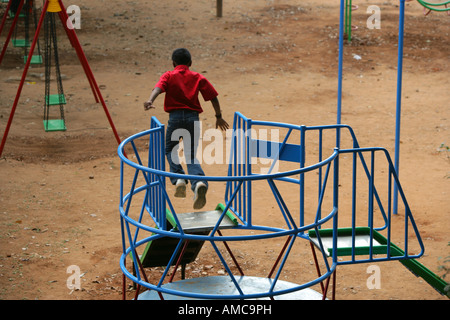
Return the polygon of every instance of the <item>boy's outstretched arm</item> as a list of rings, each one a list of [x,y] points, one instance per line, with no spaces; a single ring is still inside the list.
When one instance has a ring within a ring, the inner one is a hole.
[[[162,93],[162,91],[159,87],[155,87],[152,92],[148,101],[144,102],[144,108],[145,110],[154,109],[155,107],[153,104],[153,103],[158,96]]]
[[[211,102],[215,111],[216,121],[216,129],[219,128],[223,131],[227,130],[229,127],[228,123],[222,118],[221,110],[219,101],[217,97],[216,97],[212,99]]]

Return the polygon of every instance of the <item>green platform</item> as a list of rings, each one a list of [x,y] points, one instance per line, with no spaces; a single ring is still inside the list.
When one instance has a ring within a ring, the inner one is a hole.
[[[44,127],[46,132],[61,131],[65,131],[66,129],[65,123],[64,120],[60,119],[57,119],[53,120],[43,120]]]
[[[14,18],[15,17],[15,13],[14,13],[10,10],[8,13],[10,18]],[[19,16],[19,18],[24,18],[25,16],[25,14],[24,13],[20,13]]]
[[[13,46],[16,47],[22,48],[26,47],[26,48],[30,47],[30,41],[25,39],[13,39],[12,42]]]
[[[169,237],[162,237],[148,242],[141,256],[139,257],[143,267],[152,267],[167,266],[179,243],[180,239]],[[224,208],[224,204],[218,204],[215,210],[191,213],[185,213],[177,214],[177,217],[185,233],[196,235],[201,235],[206,236],[214,227],[222,213]],[[186,264],[193,262],[197,257],[204,243],[204,240],[190,240],[186,248],[180,263],[182,267],[182,277],[184,280],[184,271]],[[219,229],[228,229],[237,226],[237,219],[228,210],[220,225]],[[178,227],[175,219],[170,210],[166,210],[166,216],[168,229],[173,231],[178,232]],[[175,258],[172,262],[172,266],[178,261],[180,252],[178,252]]]
[[[41,55],[33,55],[31,59],[31,64],[41,64],[43,63],[43,59]],[[26,63],[28,59],[28,56],[24,56],[24,63]]]
[[[371,234],[371,229],[367,227],[358,227],[354,229],[350,228],[342,228],[338,229],[337,246],[337,256],[351,256],[354,248],[355,255],[366,255],[370,254],[370,245],[372,242],[372,254],[387,254],[388,242],[384,236],[373,229]],[[448,284],[441,278],[415,259],[405,259],[398,260],[416,276],[422,278],[437,291],[441,294],[450,297],[450,293],[448,290]],[[331,255],[333,251],[333,229],[321,229],[319,233],[322,244],[327,254]],[[405,252],[396,245],[390,242],[390,257],[400,257],[405,256]],[[311,229],[309,232],[310,241],[319,248],[320,247],[316,231]],[[352,235],[354,231],[355,245],[353,249],[352,245]]]
[[[63,104],[66,104],[66,100],[64,95],[55,94],[53,95],[47,96],[45,97],[47,104],[47,105],[51,106]]]

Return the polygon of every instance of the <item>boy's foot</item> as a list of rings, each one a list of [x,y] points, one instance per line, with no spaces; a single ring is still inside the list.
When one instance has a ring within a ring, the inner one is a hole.
[[[193,205],[194,209],[199,209],[203,208],[206,203],[206,199],[207,187],[204,182],[198,182],[196,185],[194,192],[194,203]]]
[[[181,198],[185,198],[186,196],[186,183],[184,179],[178,179],[176,183],[175,197]]]

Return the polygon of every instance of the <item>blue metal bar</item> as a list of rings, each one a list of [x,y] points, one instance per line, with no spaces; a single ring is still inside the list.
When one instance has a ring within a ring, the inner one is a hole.
[[[392,192],[392,182],[393,168],[389,167],[388,174],[388,217],[387,238],[387,257],[390,257],[391,247],[391,229],[392,209],[392,196],[391,198]]]
[[[120,191],[119,208],[123,208],[124,201],[123,192],[124,186],[123,188],[124,172],[124,164],[125,163],[121,162],[120,169]],[[125,236],[124,223],[125,223],[123,218],[121,214],[120,216],[121,227],[122,241],[122,252],[125,253],[126,249],[126,247],[125,242],[126,244]]]
[[[160,288],[161,287],[166,276],[172,265],[175,260],[177,254],[181,248],[184,241],[185,240],[181,239],[180,240],[177,245],[164,271],[157,286]],[[175,269],[174,273],[176,271]]]
[[[272,293],[274,292],[274,289],[277,282],[280,276],[284,266],[290,253],[294,243],[295,243],[296,237],[297,236],[294,236],[290,239],[289,244],[289,245],[280,264],[280,267],[279,267],[270,289],[269,292]]]
[[[319,227],[315,227],[314,229],[316,233],[317,238],[320,251],[322,255],[323,260],[328,271],[330,271],[330,268],[326,253],[327,251],[324,246],[323,243],[321,236],[319,232]]]
[[[129,227],[129,223],[126,222],[125,224],[126,228],[126,232],[128,236],[129,246],[130,244],[130,251],[132,256],[132,260],[133,260],[136,273],[137,276],[140,281],[140,278],[139,265],[137,260],[140,258],[136,256],[136,247],[131,237],[131,231]]]
[[[365,152],[380,152],[384,153],[387,162],[389,167],[390,175],[393,179],[394,186],[397,185],[399,194],[405,207],[405,236],[407,239],[407,228],[411,225],[414,231],[417,240],[421,249],[421,253],[415,256],[419,256],[423,255],[424,249],[423,243],[418,230],[417,226],[413,217],[407,200],[403,190],[400,183],[394,164],[387,150],[383,148],[374,147],[376,148],[370,148],[348,149],[342,149],[338,151],[341,153],[347,153],[356,152],[360,153]],[[408,252],[406,245],[405,247],[405,253]],[[387,226],[390,227],[390,224]],[[407,242],[404,244],[407,245]]]
[[[235,277],[231,271],[228,265],[220,252],[220,251],[214,241],[210,241],[211,244],[220,260],[222,264],[225,268],[227,272],[229,277],[230,277],[239,293],[242,296],[244,296],[244,293],[240,287]]]
[[[337,91],[338,96],[337,105],[337,124],[341,124],[342,100],[342,92],[343,70],[343,54],[344,48],[343,44],[344,40],[344,27],[345,23],[344,19],[345,5],[344,0],[340,0],[340,14],[339,21],[340,19],[339,30],[339,54],[338,61],[339,59],[338,66],[338,87]],[[340,148],[340,130],[336,139],[336,147]]]
[[[318,160],[319,162],[322,161],[323,153],[323,130],[321,129],[319,129],[319,151]],[[321,166],[318,170],[318,192],[320,198],[320,195],[322,187],[322,168]],[[320,205],[318,213],[320,217],[321,211],[321,207]]]
[[[370,229],[370,234],[369,239],[370,237],[369,254],[370,258],[374,257],[373,256],[373,239],[374,217],[374,208],[373,204],[374,200],[374,184],[375,164],[375,160],[374,151],[371,151],[371,172],[369,180],[369,188],[368,197],[369,195],[368,204],[368,225]]]
[[[154,233],[162,236],[174,238],[182,238],[190,240],[222,241],[239,241],[254,240],[267,239],[293,235],[303,232],[324,224],[334,217],[338,210],[335,208],[325,217],[316,223],[314,223],[295,229],[288,230],[281,228],[253,225],[249,227],[241,226],[236,227],[236,229],[249,230],[256,230],[260,231],[271,232],[271,234],[232,236],[219,236],[219,237],[211,235],[210,236],[189,234],[182,234],[178,232],[161,230],[155,227],[150,227],[134,220],[124,214],[123,209],[119,207],[121,215],[127,223],[131,224],[146,231]],[[148,242],[148,239],[144,239],[142,243]]]
[[[384,219],[385,223],[387,223],[387,220],[384,207],[378,193],[377,189],[374,187],[373,191],[379,207],[381,213]],[[370,179],[370,172],[368,168],[365,160],[362,154],[364,152],[358,152],[359,158],[360,156],[361,163],[368,179]],[[380,227],[380,229],[382,229],[386,228],[386,224],[384,227]],[[359,148],[359,150],[364,150],[363,148]]]
[[[332,258],[333,264],[338,264],[338,258],[337,251],[338,245],[337,238],[338,234],[338,230],[339,224],[338,226],[339,202],[339,161],[340,157],[336,157],[333,164],[334,165],[333,172],[333,206],[337,211],[336,215],[334,215],[333,220],[333,241],[332,239],[334,249],[332,254]]]
[[[300,182],[299,199],[299,213],[300,223],[299,221],[300,226],[304,226],[304,218],[305,196],[305,179],[304,174],[300,174],[300,179],[299,177]],[[300,168],[304,168],[305,164],[305,157],[306,132],[306,128],[305,126],[301,126],[300,131],[300,145],[301,149],[300,162]]]
[[[176,225],[177,225],[178,229],[178,230],[183,236],[184,232],[178,218],[175,210],[171,202],[167,193],[166,189],[162,187],[162,181],[163,177],[159,176],[156,177],[158,178],[160,185],[160,189],[163,193],[164,194],[164,198],[166,199],[173,217],[174,217]],[[163,220],[165,220],[165,215],[164,218]]]
[[[319,189],[319,193],[318,206],[316,214],[315,223],[316,223],[320,220],[321,216],[321,208],[325,192],[328,179],[329,172],[330,170],[331,164],[330,162],[327,166],[324,179],[323,184],[321,182],[322,187],[320,191]]]
[[[326,159],[321,162],[302,168],[292,170],[284,172],[275,173],[269,174],[253,174],[247,177],[245,176],[210,176],[206,177],[186,174],[185,175],[168,172],[157,170],[140,165],[135,163],[128,159],[121,157],[124,162],[128,165],[136,169],[156,174],[156,175],[166,177],[182,178],[191,180],[202,180],[206,179],[209,181],[235,181],[258,180],[275,179],[299,174],[304,173],[315,170],[321,166],[323,166],[332,161],[337,157],[339,151],[334,150],[332,154]],[[119,156],[123,156],[120,153]]]
[[[403,63],[404,31],[405,2],[405,0],[400,0],[399,23],[398,50],[397,82],[397,90],[396,113],[396,118],[395,141],[395,168],[398,176],[399,174],[400,143],[401,117],[402,79]],[[396,183],[394,186],[394,214],[398,214],[398,187]]]
[[[285,217],[286,222],[290,228],[298,229],[296,225],[295,221],[289,211],[286,204],[283,199],[278,189],[275,185],[273,181],[274,180],[268,179],[268,182],[271,188],[273,193],[276,198],[284,217]]]
[[[224,209],[214,228],[211,232],[211,235],[214,235],[217,231],[220,225],[220,224],[227,212],[231,203],[239,192],[240,192],[241,186],[243,185],[243,181],[240,181],[233,194],[226,204]]]
[[[237,176],[242,176],[242,174],[241,170],[244,160],[243,162],[242,151],[242,140],[245,135],[240,132],[239,138],[237,141],[237,146],[236,152],[237,156],[236,175]],[[240,188],[238,188],[238,197],[234,198],[237,200],[236,207],[239,212],[243,212],[242,209],[242,203],[241,201],[242,197],[240,192]],[[241,121],[242,123],[242,118]]]
[[[358,154],[355,152],[352,157],[352,172],[353,170],[352,177],[352,230],[352,261],[355,261],[355,253],[356,233],[355,234],[356,227],[356,200],[357,178],[357,160]]]
[[[288,140],[293,129],[291,128],[289,128],[289,130],[284,139],[277,152],[277,155],[272,158],[274,159],[271,166],[268,171],[268,173],[271,173],[276,163],[277,162],[279,161],[281,153],[282,153],[286,145],[287,141]]]

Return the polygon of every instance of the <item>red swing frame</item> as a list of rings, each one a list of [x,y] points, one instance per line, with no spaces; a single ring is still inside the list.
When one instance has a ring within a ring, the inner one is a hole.
[[[83,50],[71,21],[61,0],[55,0],[59,3],[60,10],[58,14],[68,38],[72,46],[75,50],[91,87],[96,103],[101,103],[110,125],[113,131],[117,143],[120,144],[121,140],[118,134],[108,109]],[[49,8],[50,0],[45,0],[42,11],[28,56],[22,76],[12,108],[6,128],[0,146],[0,157],[3,151],[12,122],[16,111],[26,78],[30,66],[33,53],[35,49],[45,16]],[[16,14],[13,21],[0,57],[0,65],[2,61],[7,47],[11,38],[13,31],[18,19],[19,14]],[[11,0],[8,3],[8,4],[0,26],[0,34],[5,24],[6,18],[11,5]],[[25,0],[21,0],[17,12],[21,12]]]

